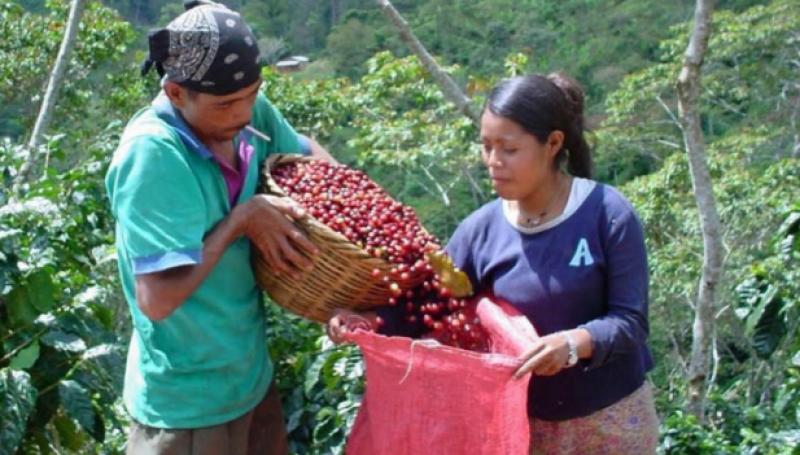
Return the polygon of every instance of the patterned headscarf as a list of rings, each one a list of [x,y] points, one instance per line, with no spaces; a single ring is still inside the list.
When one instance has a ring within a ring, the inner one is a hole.
[[[216,95],[226,95],[237,91],[254,83],[260,75],[259,52],[256,40],[252,32],[239,14],[220,4],[205,0],[193,0],[184,2],[186,11],[163,28],[149,33],[149,55],[142,68],[142,75],[146,74],[154,65],[159,75],[194,91]]]

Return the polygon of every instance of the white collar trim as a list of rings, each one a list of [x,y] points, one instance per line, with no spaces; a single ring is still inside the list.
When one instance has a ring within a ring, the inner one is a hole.
[[[597,182],[588,179],[577,177],[573,177],[573,179],[567,203],[562,213],[555,218],[535,227],[526,227],[521,225],[517,222],[519,213],[518,209],[514,208],[508,200],[501,199],[502,203],[503,213],[506,219],[514,228],[523,233],[528,234],[538,233],[552,228],[560,224],[574,214],[583,203],[595,187]]]

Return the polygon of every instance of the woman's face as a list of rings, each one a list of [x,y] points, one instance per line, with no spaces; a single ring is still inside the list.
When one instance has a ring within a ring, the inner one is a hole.
[[[483,112],[481,122],[482,159],[488,170],[495,190],[499,197],[508,200],[523,200],[537,191],[557,173],[554,163],[555,157],[563,142],[563,132],[553,130],[546,143],[542,143],[533,135],[524,130],[519,124],[507,118],[493,114],[488,109]]]

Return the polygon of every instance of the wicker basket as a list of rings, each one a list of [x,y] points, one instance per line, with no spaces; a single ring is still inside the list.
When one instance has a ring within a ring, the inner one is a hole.
[[[275,275],[258,251],[254,248],[253,263],[255,276],[258,284],[279,305],[303,317],[319,322],[327,322],[336,308],[363,310],[386,304],[391,295],[387,285],[372,273],[374,269],[380,269],[384,274],[388,274],[392,266],[385,260],[371,256],[363,249],[351,242],[344,236],[309,215],[304,219],[296,223],[319,249],[319,254],[314,259],[313,269],[299,273],[297,278],[284,275]],[[262,170],[260,192],[286,197],[286,193],[277,185],[271,176],[270,169],[290,162],[311,160],[311,158],[294,155],[277,155],[269,157]],[[424,275],[420,273],[404,282],[396,280],[403,289],[412,287],[424,280]]]

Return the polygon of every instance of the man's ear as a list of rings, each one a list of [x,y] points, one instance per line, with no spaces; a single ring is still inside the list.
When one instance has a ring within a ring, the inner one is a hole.
[[[171,81],[166,81],[163,86],[164,91],[167,97],[169,98],[173,105],[180,109],[184,107],[187,101],[188,95],[187,90],[183,87],[176,83]]]

